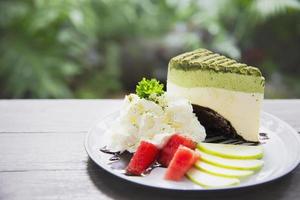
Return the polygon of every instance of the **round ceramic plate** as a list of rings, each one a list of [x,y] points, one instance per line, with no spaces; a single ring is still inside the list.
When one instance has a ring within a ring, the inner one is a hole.
[[[245,180],[241,181],[241,184],[234,186],[223,188],[212,189],[214,190],[229,189],[234,189],[251,186],[272,181],[285,175],[292,171],[298,164],[300,160],[300,139],[297,132],[293,128],[283,121],[267,113],[263,112],[261,116],[261,121],[260,132],[267,133],[268,139],[263,141],[264,153],[264,165],[262,169],[254,175]],[[143,177],[133,176],[128,176],[120,172],[120,170],[115,170],[119,166],[115,166],[109,159],[113,156],[111,155],[100,151],[101,147],[105,146],[105,140],[103,137],[105,131],[110,127],[112,122],[118,117],[118,113],[114,113],[103,119],[97,124],[92,127],[86,136],[85,145],[86,150],[91,159],[106,171],[118,177],[134,183],[150,187],[153,187],[163,189],[191,191],[196,191],[213,190],[211,189],[207,189],[195,184],[189,180],[185,178],[181,181],[177,182],[169,181],[162,179],[166,168],[156,168],[148,175]],[[121,161],[117,165],[121,166],[126,164]]]

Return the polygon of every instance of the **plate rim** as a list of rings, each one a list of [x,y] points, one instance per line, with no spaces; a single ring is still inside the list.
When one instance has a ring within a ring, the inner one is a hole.
[[[140,186],[147,187],[154,189],[169,191],[184,192],[184,191],[189,192],[201,192],[218,191],[222,191],[239,190],[243,189],[260,185],[269,183],[279,179],[287,175],[295,169],[300,163],[300,137],[298,132],[289,124],[280,118],[262,110],[261,114],[269,117],[276,121],[280,121],[285,126],[290,129],[292,134],[296,139],[298,144],[299,144],[298,149],[297,149],[299,153],[297,158],[294,162],[289,168],[289,169],[284,171],[277,175],[268,179],[259,181],[253,184],[238,185],[236,186],[220,188],[210,188],[188,189],[180,189],[166,188],[153,185],[149,185],[142,183],[133,181],[133,180],[123,178],[122,176],[116,173],[114,173],[104,167],[101,166],[93,156],[93,154],[89,148],[88,142],[91,134],[92,129],[98,124],[96,123],[91,126],[86,134],[84,142],[84,146],[89,158],[99,167],[106,172],[110,174],[115,177],[119,178],[123,180]],[[97,122],[104,121],[102,120],[120,111],[115,111],[95,121]]]

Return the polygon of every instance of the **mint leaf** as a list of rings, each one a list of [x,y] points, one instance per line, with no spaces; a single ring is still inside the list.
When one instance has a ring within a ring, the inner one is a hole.
[[[144,78],[137,84],[136,89],[136,94],[141,98],[143,98],[148,99],[150,95],[154,94],[158,96],[162,95],[164,92],[163,87],[164,89],[164,85],[157,80],[155,79],[148,79]]]

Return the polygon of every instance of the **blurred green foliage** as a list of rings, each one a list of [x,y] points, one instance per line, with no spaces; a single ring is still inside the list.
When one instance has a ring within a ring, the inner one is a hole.
[[[0,98],[89,98],[118,97],[126,91],[134,89],[134,84],[144,76],[153,76],[163,81],[165,80],[168,60],[173,56],[184,51],[202,47],[210,49],[261,68],[267,78],[266,97],[300,97],[300,71],[298,65],[300,61],[300,3],[296,0],[183,0],[76,0],[1,0],[0,5]]]

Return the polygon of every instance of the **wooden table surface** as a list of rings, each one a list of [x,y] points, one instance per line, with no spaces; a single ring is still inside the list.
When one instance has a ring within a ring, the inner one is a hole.
[[[270,183],[245,189],[227,192],[183,193],[155,190],[128,183],[105,172],[90,160],[84,148],[84,139],[89,127],[102,117],[117,110],[121,104],[121,100],[0,100],[0,200],[11,200],[18,199],[23,200],[78,199],[82,200],[101,199],[184,199],[232,199],[254,200],[261,199],[300,199],[300,166],[289,175]],[[284,120],[300,132],[300,100],[265,100],[263,110],[275,115]]]

